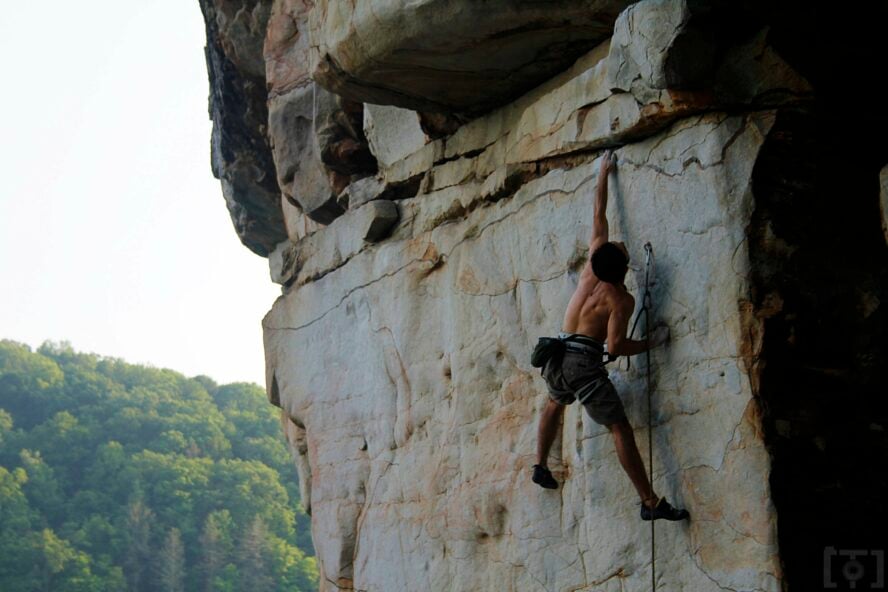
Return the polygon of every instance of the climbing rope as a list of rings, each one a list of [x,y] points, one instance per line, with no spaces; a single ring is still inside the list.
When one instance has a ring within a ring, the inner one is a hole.
[[[648,411],[648,429],[649,483],[653,492],[653,433],[652,428],[653,424],[652,403],[652,377],[650,347],[649,339],[651,334],[650,311],[652,307],[652,297],[650,289],[650,273],[653,262],[653,252],[651,243],[647,242],[644,246],[645,254],[645,268],[644,291],[642,306],[638,316],[643,312],[645,318],[646,370],[647,403]],[[655,559],[655,520],[651,519],[651,574],[652,592],[656,592]]]
[[[648,454],[649,482],[653,491],[653,449],[652,376],[650,354],[650,336],[651,332],[650,319],[650,314],[653,304],[651,290],[651,271],[654,262],[652,244],[648,242],[644,244],[645,256],[644,290],[641,309],[637,313],[629,334],[629,339],[633,339],[636,329],[641,318],[645,318],[645,332],[646,380],[648,419]],[[652,592],[656,592],[655,551],[655,520],[651,519],[651,576]],[[611,354],[607,354],[606,364],[615,361],[618,357]],[[630,358],[626,356],[627,363],[626,370],[628,371],[631,366]]]
[[[647,242],[644,246],[645,254],[645,269],[644,292],[642,302],[642,307],[637,314],[634,321],[629,334],[629,339],[633,339],[639,322],[644,314],[645,319],[645,328],[649,333],[648,317],[648,313],[651,307],[652,299],[650,291],[650,271],[653,261],[653,254],[651,242]],[[626,368],[627,372],[631,367],[631,359],[627,355],[626,360],[627,364]],[[609,356],[608,362],[616,360],[618,356]]]
[[[651,332],[650,319],[650,312],[653,307],[651,289],[651,271],[653,264],[653,251],[651,243],[647,242],[644,246],[645,256],[644,290],[641,309],[637,313],[628,338],[633,338],[640,319],[644,316],[645,324],[645,332],[646,382],[648,417],[648,454],[649,482],[653,491],[653,434],[652,427],[653,423],[652,404],[652,376],[650,354],[650,345],[649,341]],[[655,520],[651,520],[651,575],[652,591],[656,592],[655,561]],[[631,366],[628,356],[627,357],[627,371]]]

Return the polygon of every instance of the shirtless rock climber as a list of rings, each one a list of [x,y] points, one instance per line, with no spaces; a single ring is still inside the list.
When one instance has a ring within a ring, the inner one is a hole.
[[[628,250],[622,242],[609,242],[606,212],[609,174],[615,166],[613,155],[609,151],[603,156],[597,184],[590,249],[591,256],[581,273],[577,287],[568,304],[559,338],[565,342],[566,350],[561,360],[552,357],[543,368],[543,376],[549,389],[549,399],[541,417],[538,430],[537,463],[533,468],[532,480],[544,488],[554,489],[558,486],[547,465],[548,456],[566,405],[579,400],[594,421],[607,427],[613,435],[619,461],[641,497],[641,519],[646,520],[656,519],[681,520],[690,517],[686,510],[673,508],[667,501],[654,493],[636,444],[633,430],[628,421],[621,401],[604,367],[603,358],[605,341],[611,355],[632,356],[662,344],[668,339],[668,328],[660,327],[653,331],[648,341],[627,338],[627,327],[636,302],[624,285],[629,259]]]

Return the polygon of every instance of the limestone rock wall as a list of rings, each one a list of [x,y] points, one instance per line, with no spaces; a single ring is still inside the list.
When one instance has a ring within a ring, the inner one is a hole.
[[[551,464],[563,488],[545,491],[530,482],[539,412],[546,400],[544,383],[528,361],[536,337],[555,334],[587,253],[593,197],[602,149],[615,148],[619,164],[610,184],[611,235],[628,243],[633,262],[626,285],[637,294],[643,277],[643,243],[653,244],[655,316],[672,328],[672,342],[652,355],[654,431],[647,432],[643,359],[611,368],[643,451],[653,437],[655,488],[693,514],[691,523],[657,525],[657,584],[667,590],[780,590],[783,578],[769,479],[772,464],[763,437],[759,354],[767,304],[753,297],[756,257],[748,250],[758,204],[753,187],[760,154],[780,140],[782,114],[807,112],[814,89],[774,45],[769,24],[723,4],[679,1],[550,3],[544,10],[522,2],[473,3],[460,1],[411,3],[274,0],[265,9],[264,66],[268,121],[254,131],[265,137],[274,180],[280,217],[263,235],[273,280],[284,290],[263,321],[269,398],[278,407],[297,465],[326,591],[465,590],[644,590],[650,587],[651,545],[649,525],[638,520],[636,495],[616,459],[611,436],[574,406],[568,409]],[[218,11],[230,2],[205,0]]]
[[[448,223],[434,224],[434,214],[449,205],[451,196],[418,196],[401,205],[412,210],[402,238],[354,254],[348,263],[280,298],[264,321],[269,372],[286,415],[304,428],[314,539],[327,579],[342,589],[381,590],[465,590],[608,589],[607,577],[622,580],[626,590],[649,585],[649,531],[637,518],[634,492],[618,464],[608,432],[571,406],[557,453],[556,476],[566,484],[559,492],[544,491],[528,480],[544,386],[527,359],[536,337],[556,332],[585,252],[597,160],[567,170],[557,169],[523,185],[515,194]],[[708,589],[713,580],[733,589],[776,589],[779,575],[773,514],[768,493],[768,459],[758,435],[757,412],[741,354],[741,321],[738,304],[747,294],[744,226],[751,209],[750,172],[773,116],[764,112],[743,118],[714,114],[688,119],[653,137],[618,150],[620,166],[610,213],[615,235],[634,245],[631,256],[640,261],[645,239],[657,246],[657,314],[672,324],[672,346],[654,356],[657,374],[655,465],[659,490],[689,507],[696,518],[688,528],[670,525],[659,530],[661,583],[665,588]],[[613,373],[643,447],[646,438],[642,367],[637,361],[632,371]],[[639,274],[634,272],[629,287],[636,290]]]

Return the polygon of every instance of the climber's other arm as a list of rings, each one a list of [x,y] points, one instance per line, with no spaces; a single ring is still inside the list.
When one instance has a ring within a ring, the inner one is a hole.
[[[669,329],[664,325],[660,325],[653,330],[648,340],[635,340],[627,337],[628,324],[635,305],[635,300],[630,294],[619,305],[614,307],[608,321],[607,336],[608,352],[613,355],[620,356],[630,356],[642,353],[648,349],[652,349],[666,342],[669,337]]]

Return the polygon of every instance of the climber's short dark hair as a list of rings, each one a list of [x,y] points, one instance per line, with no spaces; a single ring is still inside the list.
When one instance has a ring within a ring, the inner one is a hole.
[[[628,259],[622,250],[614,242],[607,242],[596,249],[591,256],[591,264],[594,274],[602,281],[610,283],[619,284],[624,280],[628,267]]]

